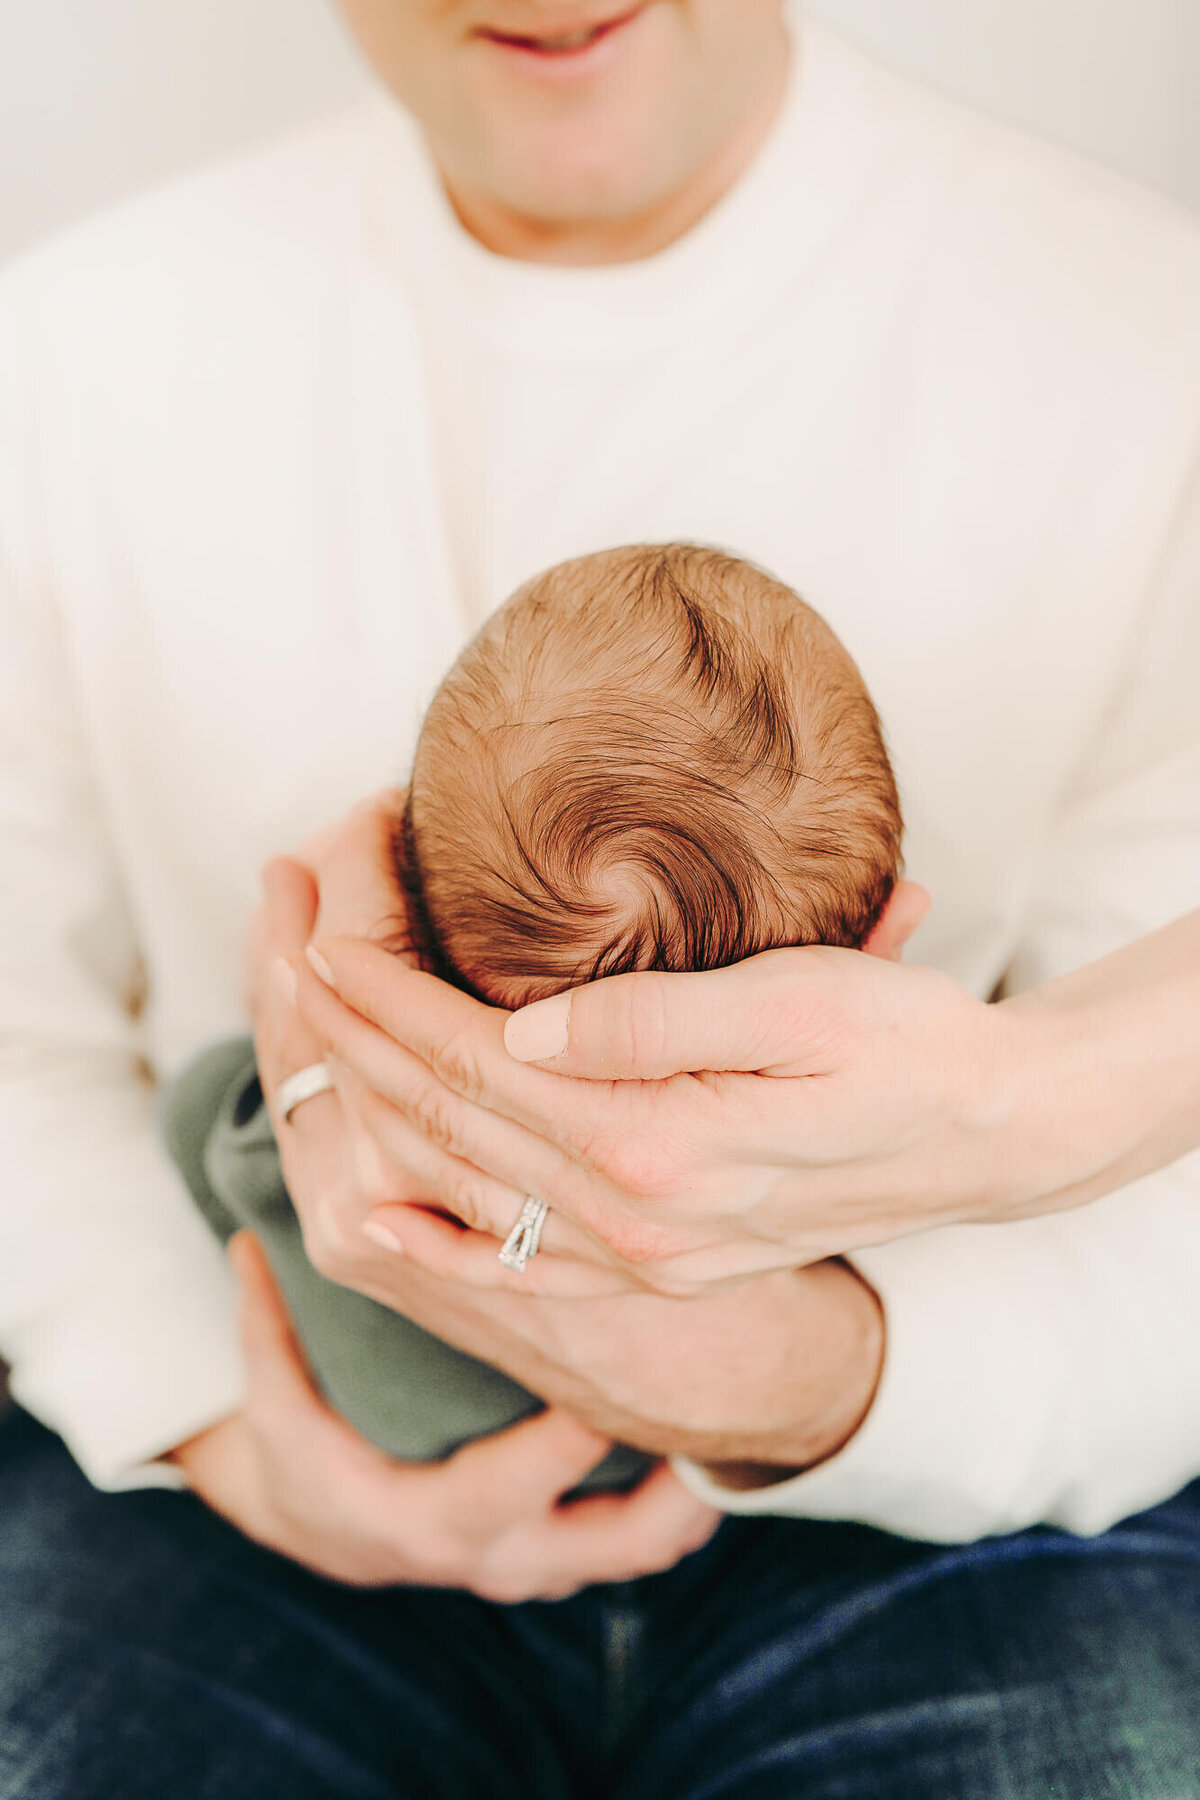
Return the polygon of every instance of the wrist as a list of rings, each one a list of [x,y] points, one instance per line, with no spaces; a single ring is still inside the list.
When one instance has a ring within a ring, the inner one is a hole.
[[[1125,1129],[1129,1095],[1110,1080],[1104,1066],[1113,1047],[1111,1026],[1092,1016],[1092,997],[1068,979],[980,1005],[969,1039],[958,1047],[955,1107],[958,1148],[943,1159],[942,1172],[962,1203],[946,1222],[989,1222],[1019,1218],[1065,1204],[1074,1184],[1091,1181],[1102,1167],[1111,1165]],[[1091,1192],[1102,1193],[1115,1183],[1099,1182]]]
[[[1062,1113],[1055,1107],[1046,1108],[1046,1095],[1065,1081],[1067,1062],[1075,1047],[1059,1013],[1028,993],[981,1006],[980,1054],[973,1062],[973,1080],[965,1098],[961,1122],[973,1144],[974,1181],[964,1170],[963,1192],[969,1198],[962,1217],[986,1220],[1016,1216],[1046,1191],[1051,1161],[1062,1158]],[[1048,1112],[1054,1113],[1054,1133],[1046,1133]]]
[[[1192,1147],[1200,1101],[1200,1067],[1194,1048],[1196,1006],[1200,999],[1200,976],[1181,973],[1181,954],[1200,971],[1200,916],[1199,912],[1065,976],[1010,998],[991,1010],[1001,1015],[1019,1067],[1008,1083],[1014,1099],[1009,1156],[1021,1162],[1008,1173],[1013,1214],[1084,1203],[1141,1176]]]
[[[206,1499],[212,1491],[221,1489],[243,1474],[249,1460],[249,1434],[243,1413],[233,1413],[226,1416],[163,1453],[159,1460],[178,1469],[189,1487]]]
[[[880,1386],[886,1351],[886,1327],[882,1303],[874,1290],[847,1262],[832,1260],[788,1276],[798,1291],[793,1296],[794,1317],[803,1320],[803,1339],[799,1355],[788,1358],[775,1418],[761,1429],[729,1434],[729,1440],[693,1457],[724,1487],[746,1490],[780,1482],[825,1462],[843,1450],[865,1422]]]
[[[1043,1017],[1043,1029],[1058,1036],[1061,1062],[1052,1100],[1061,1112],[1060,1142],[1065,1122],[1077,1158],[1061,1176],[1060,1190],[1069,1204],[1079,1204],[1146,1174],[1196,1147],[1196,1118],[1200,1118],[1200,1058],[1196,1053],[1196,1017],[1200,1017],[1200,910],[1015,1000]]]

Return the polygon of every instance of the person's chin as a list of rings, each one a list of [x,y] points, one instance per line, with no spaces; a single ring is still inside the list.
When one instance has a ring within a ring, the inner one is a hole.
[[[614,223],[637,219],[653,209],[673,189],[675,173],[647,122],[625,116],[616,120],[603,115],[591,121],[573,121],[568,129],[553,125],[543,128],[496,134],[489,157],[491,193],[513,212],[551,225],[589,221]]]
[[[502,188],[508,205],[522,202],[532,212],[545,207],[567,219],[595,205],[608,217],[618,217],[652,203],[656,163],[678,159],[679,92],[687,70],[670,18],[662,25],[654,16],[670,10],[653,7],[649,27],[634,35],[633,45],[592,80],[561,89],[515,83],[483,59],[476,62],[465,91],[477,149],[486,147],[484,157],[497,198]]]

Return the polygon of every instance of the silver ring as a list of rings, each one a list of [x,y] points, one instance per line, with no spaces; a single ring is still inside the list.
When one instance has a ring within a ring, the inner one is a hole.
[[[518,1273],[523,1272],[531,1258],[538,1253],[543,1228],[549,1209],[548,1203],[530,1196],[525,1199],[516,1221],[498,1254],[499,1261],[507,1268]]]
[[[282,1121],[289,1122],[293,1112],[305,1101],[333,1088],[334,1078],[326,1062],[322,1061],[302,1068],[286,1078],[280,1083],[275,1095],[275,1105]]]

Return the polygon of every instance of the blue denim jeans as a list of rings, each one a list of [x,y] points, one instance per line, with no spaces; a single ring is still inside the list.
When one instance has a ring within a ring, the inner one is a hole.
[[[0,1427],[0,1800],[379,1800],[402,1795],[454,1800],[722,1800],[1195,1800],[1200,1794],[1200,1486],[1092,1541],[1043,1529],[967,1547],[928,1547],[861,1528],[782,1521],[727,1521],[711,1544],[668,1573],[550,1604],[497,1607],[456,1592],[405,1589],[359,1592],[332,1585],[251,1544],[192,1498],[155,1491],[105,1497],[90,1490],[55,1438],[19,1414]]]

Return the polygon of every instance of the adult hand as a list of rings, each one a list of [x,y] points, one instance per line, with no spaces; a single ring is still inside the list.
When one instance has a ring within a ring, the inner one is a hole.
[[[884,1349],[883,1311],[874,1292],[846,1264],[830,1261],[805,1270],[776,1272],[687,1300],[634,1291],[591,1299],[549,1299],[509,1289],[487,1290],[449,1274],[437,1277],[404,1255],[372,1275],[372,1287],[435,1335],[494,1365],[531,1390],[606,1435],[656,1455],[677,1454],[711,1466],[752,1465],[776,1478],[828,1459],[854,1435],[869,1410],[881,1375]]]
[[[514,1188],[520,1175],[554,1208],[546,1244],[561,1251],[563,1218],[587,1228],[594,1258],[600,1243],[662,1292],[686,1291],[765,1268],[799,1264],[941,1224],[1014,1218],[1084,1203],[1184,1152],[1196,1139],[1195,997],[1200,976],[1200,913],[1041,988],[986,1006],[939,973],[849,951],[815,948],[775,951],[719,972],[617,976],[534,1005],[508,1019],[418,975],[387,969],[362,946],[318,942],[319,965],[358,1020],[331,1011],[306,987],[308,1013],[368,1081],[441,1149]],[[431,1226],[383,1211],[375,1216],[415,1253],[436,1252]],[[468,1220],[501,1234],[512,1217],[467,1189]],[[380,1035],[363,1033],[361,1019],[377,1022],[407,1060],[388,1060]],[[476,1271],[483,1280],[489,1267],[480,1247]]]
[[[464,1245],[447,1222],[380,1204],[371,1221],[428,1267],[487,1285],[563,1294],[581,1258],[611,1275],[614,1257],[630,1278],[664,1294],[685,1294],[995,1209],[1009,1173],[1003,1130],[1014,1086],[1010,1014],[974,1000],[942,975],[853,952],[819,949],[773,951],[726,970],[700,974],[621,976],[577,990],[570,998],[571,1047],[540,1066],[523,1064],[506,1047],[529,1017],[540,1027],[547,1002],[511,1019],[363,942],[329,938],[314,946],[320,981],[296,958],[297,994],[305,1021],[375,1100],[368,1122],[386,1163],[406,1159],[414,1131],[425,1143],[431,1173],[439,1158],[482,1173],[444,1204],[483,1235]],[[544,1253],[521,1277],[509,1277],[495,1258],[524,1191],[550,1202]],[[683,1057],[703,1072],[679,1071]]]
[[[764,1142],[765,1156],[789,1172],[778,1193],[798,1248],[810,1234],[820,1250],[848,1249],[936,1224],[1009,1219],[1078,1206],[1171,1162],[1200,1143],[1200,910],[1061,977],[993,1004],[983,1004],[932,970],[828,948],[789,951],[732,969],[691,976],[634,975],[598,983],[527,1007],[506,1022],[505,1046],[516,1059],[593,1081],[620,1078],[668,1084],[669,1091],[690,1068],[759,1073],[782,1083],[794,1128]],[[783,1122],[782,1110],[767,1100],[768,1115]]]
[[[388,941],[389,949],[379,952],[388,968],[415,968],[416,958],[403,952],[404,921],[394,886],[385,879],[380,836],[387,826],[381,801],[356,808],[340,825],[304,846],[315,866],[277,857],[262,872],[263,897],[252,925],[248,977],[258,1065],[269,1104],[285,1076],[325,1059],[335,1074],[335,1087],[304,1102],[289,1121],[273,1115],[285,1180],[300,1220],[309,1257],[320,1271],[390,1305],[395,1301],[371,1281],[378,1267],[388,1268],[369,1227],[373,1210],[385,1202],[393,1219],[401,1206],[408,1226],[441,1244],[448,1227],[426,1209],[440,1209],[454,1218],[515,1217],[525,1193],[435,1146],[428,1135],[385,1103],[347,1064],[326,1057],[330,1044],[296,1011],[294,967],[319,919]],[[554,1291],[579,1296],[622,1290],[629,1284],[613,1256],[596,1246],[604,1268],[580,1257],[586,1238],[563,1221],[555,1225],[568,1256],[539,1258],[537,1277],[523,1291],[552,1279]],[[409,1057],[413,1074],[421,1066]]]
[[[608,1440],[560,1412],[550,1411],[459,1451],[440,1465],[397,1464],[361,1438],[326,1406],[311,1383],[263,1252],[249,1234],[239,1234],[230,1249],[241,1287],[241,1322],[248,1392],[243,1411],[180,1446],[172,1455],[196,1493],[247,1535],[328,1577],[354,1585],[416,1584],[463,1588],[501,1603],[562,1597],[591,1582],[619,1580],[668,1567],[711,1535],[717,1515],[684,1491],[667,1468],[659,1468],[631,1495],[586,1498],[564,1504],[562,1498],[604,1454]]]
[[[494,1241],[435,1218],[411,1203],[395,1209],[432,1254],[401,1259],[381,1251],[362,1229],[364,1193],[355,1171],[342,1094],[389,1147],[376,1161],[393,1182],[419,1192],[410,1167],[413,1141],[433,1160],[429,1195],[450,1193],[466,1165],[439,1148],[344,1065],[336,1092],[307,1103],[279,1133],[296,1173],[290,1176],[313,1258],[325,1274],[403,1312],[610,1435],[657,1452],[678,1452],[712,1464],[755,1463],[774,1469],[806,1465],[832,1453],[851,1435],[869,1406],[882,1360],[882,1329],[877,1300],[843,1265],[775,1277],[684,1304],[629,1292],[629,1280],[613,1267],[601,1287],[627,1296],[598,1303],[581,1297],[580,1264],[543,1252],[521,1276],[500,1268]],[[299,1018],[279,987],[267,983],[267,1027],[260,1019],[260,1053],[269,1090],[275,1074],[312,1060],[328,1046],[325,1034]],[[311,882],[296,866],[281,862],[266,877],[266,941],[278,950],[303,944],[316,901]],[[472,1210],[501,1195],[505,1212],[515,1212],[520,1193],[473,1174]],[[320,996],[328,1011],[344,1012],[294,954],[289,978]],[[551,1291],[572,1297],[554,1304],[536,1297]],[[487,1294],[495,1275],[510,1292]],[[396,1045],[386,1046],[392,1060],[407,1061]],[[423,1065],[408,1056],[409,1074]],[[385,953],[385,968],[400,966]]]
[[[555,1207],[542,1254],[516,1282],[523,1293],[597,1295],[637,1284],[670,1292],[694,1292],[734,1276],[790,1265],[869,1238],[855,1233],[838,1183],[823,1238],[820,1215],[805,1238],[754,1235],[753,1210],[793,1168],[775,1168],[755,1115],[771,1101],[786,1112],[801,1082],[726,1080],[731,1097],[687,1074],[669,1085],[552,1082],[515,1064],[497,1042],[504,1018],[422,975],[417,989],[388,1015],[397,1039],[376,1080],[353,1055],[332,1058],[337,1092],[307,1102],[290,1124],[276,1120],[285,1173],[314,1263],[336,1278],[371,1292],[363,1230],[385,1244],[401,1243],[428,1268],[490,1286],[514,1281],[495,1259],[499,1242],[531,1189]],[[313,933],[388,941],[389,957],[376,963],[381,993],[417,960],[403,953],[402,901],[390,869],[387,839],[404,797],[391,791],[369,801],[301,848],[310,867],[279,859],[264,871],[264,899],[252,932],[251,989],[260,1067],[268,1097],[285,1075],[337,1048],[336,1011],[307,1024],[294,1008],[297,958]],[[665,979],[682,1010],[684,1031],[712,977],[646,978],[603,983],[584,991],[584,1007],[636,998],[653,1003]],[[490,1033],[491,1063],[503,1081],[479,1096],[487,1112],[461,1107],[462,1076],[474,1084],[472,1034]],[[745,1154],[706,1144],[731,1099],[741,1108]],[[751,979],[770,959],[719,976],[722,983]],[[784,1038],[796,1022],[784,1011],[765,1022]],[[464,1236],[436,1211],[492,1234]],[[756,1056],[762,1052],[763,1020],[747,1022]],[[709,1196],[691,1175],[708,1155]],[[677,1175],[683,1203],[672,1210],[651,1203],[670,1199]],[[816,1116],[811,1104],[794,1124],[799,1138]],[[696,1216],[701,1202],[718,1209],[715,1222]],[[284,990],[267,978],[272,965],[287,978]],[[591,1014],[575,1008],[577,1034]],[[522,1015],[538,1026],[544,1007]],[[907,1128],[908,1088],[899,1108]],[[985,1012],[946,985],[972,1011]],[[627,1059],[636,1069],[640,1046]]]

